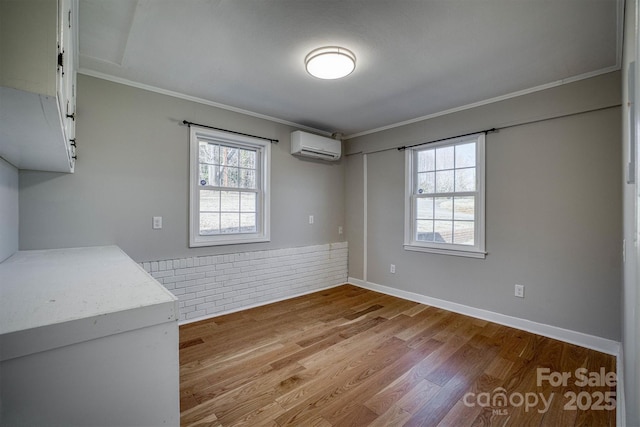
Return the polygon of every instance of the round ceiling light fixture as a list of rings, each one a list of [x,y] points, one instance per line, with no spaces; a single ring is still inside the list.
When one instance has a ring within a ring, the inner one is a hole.
[[[322,79],[338,79],[346,76],[352,73],[355,68],[356,58],[353,52],[341,47],[334,46],[319,48],[312,51],[305,57],[305,64],[307,72],[313,76]]]

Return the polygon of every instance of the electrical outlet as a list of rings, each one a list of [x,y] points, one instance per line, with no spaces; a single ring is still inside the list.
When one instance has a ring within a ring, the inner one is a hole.
[[[160,216],[154,216],[153,219],[152,225],[153,229],[162,229],[162,217]]]
[[[395,264],[391,264],[390,267],[390,273],[395,274],[396,270],[396,268]]]
[[[343,228],[344,227],[340,226],[338,228],[338,234],[341,235],[343,234]]]
[[[309,224],[314,224],[314,217],[313,215],[309,215]]]
[[[515,284],[515,296],[520,298],[524,298],[524,285]]]

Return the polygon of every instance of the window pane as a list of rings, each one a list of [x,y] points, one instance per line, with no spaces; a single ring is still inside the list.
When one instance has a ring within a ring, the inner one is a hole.
[[[255,175],[255,170],[241,169],[239,170],[240,176],[239,186],[242,188],[248,188],[252,189],[256,188]]]
[[[239,166],[245,168],[256,169],[256,152],[248,150],[240,150],[239,152],[240,156],[239,161]]]
[[[453,242],[454,244],[469,245],[474,246],[474,222],[470,221],[454,221],[454,235]]]
[[[221,191],[221,211],[226,212],[239,212],[240,202],[240,193],[236,191]]]
[[[435,221],[434,226],[434,234],[435,232],[434,240],[435,242],[444,243],[452,243],[453,221]]]
[[[216,186],[220,186],[221,174],[220,166],[215,165],[217,166],[210,166],[209,177],[207,181],[207,185]],[[202,185],[202,181],[201,179],[201,183]]]
[[[207,211],[212,212],[216,212],[220,211],[220,191],[200,190],[200,211],[203,212]]]
[[[199,180],[198,184],[203,186],[206,185],[213,186],[211,185],[216,185],[216,178],[217,166],[208,165],[204,164],[201,164],[199,170],[200,168]]]
[[[241,205],[240,210],[244,213],[252,212],[256,212],[256,193],[241,193]]]
[[[217,145],[204,142],[199,142],[199,161],[202,163],[215,164],[219,164],[219,146]]]
[[[238,187],[239,181],[239,172],[238,168],[224,167],[220,167],[220,176],[218,185],[224,187],[229,187],[234,188]]]
[[[447,198],[440,197],[435,199],[435,219],[445,219],[449,220],[453,219],[453,198]]]
[[[417,188],[416,190],[418,194],[430,194],[435,192],[435,172],[430,172],[428,173],[418,173],[418,179]]]
[[[207,150],[207,144],[203,142],[199,142],[198,146],[199,154],[199,162],[204,162],[206,158]]]
[[[466,220],[473,221],[475,218],[475,197],[471,196],[472,197],[454,197],[454,220]]]
[[[475,168],[469,168],[467,169],[461,169],[455,171],[455,192],[475,191]]]
[[[475,167],[476,163],[475,155],[476,151],[475,143],[468,143],[455,146],[455,168]]]
[[[227,166],[238,166],[239,150],[240,149],[223,146],[220,146],[220,164]]]
[[[256,226],[256,213],[242,213],[240,216],[240,232],[244,233],[255,232],[257,231]]]
[[[220,232],[224,234],[235,233],[239,232],[239,213],[221,213],[220,216],[221,223],[220,226]]]
[[[417,172],[431,171],[435,170],[435,150],[431,149],[429,150],[425,150],[417,152],[418,156],[418,165]]]
[[[436,170],[450,169],[454,168],[454,146],[449,146],[447,147],[438,148],[434,151],[436,151]]]
[[[416,234],[416,240],[419,241],[434,242],[434,236],[433,229],[434,225],[432,220],[418,220],[416,223],[417,227]]]
[[[448,171],[442,171],[436,172],[436,193],[450,193],[454,191],[454,173],[453,169]]]
[[[219,225],[220,217],[218,213],[200,213],[200,219],[199,223],[200,235],[205,235],[218,234],[220,230],[219,229]]]
[[[434,217],[433,198],[419,198],[415,201],[417,202],[416,207],[416,219],[433,219]]]

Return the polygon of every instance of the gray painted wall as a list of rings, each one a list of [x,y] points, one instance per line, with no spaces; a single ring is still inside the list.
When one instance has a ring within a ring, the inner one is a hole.
[[[0,157],[0,262],[12,255],[18,248],[19,206],[19,197],[18,170],[12,165]]]
[[[290,155],[289,135],[293,128],[269,121],[83,75],[78,75],[78,121],[77,125],[78,159],[75,174],[70,175],[27,171],[20,171],[20,250],[116,244],[136,261],[144,261],[254,250],[293,247],[343,241],[343,236],[338,234],[338,226],[344,226],[344,160],[336,163],[302,160]],[[272,146],[271,201],[271,243],[188,249],[188,127],[179,124],[183,119],[218,127],[278,139],[279,143]],[[152,216],[163,216],[163,230],[152,230]],[[311,213],[316,218],[313,225],[308,225],[308,217]]]
[[[620,340],[620,307],[622,247],[621,148],[620,73],[614,73],[596,78],[354,139],[347,142],[349,153],[367,152],[368,244],[367,281],[382,285],[614,340]],[[489,134],[487,140],[486,240],[488,256],[483,260],[405,251],[403,247],[404,179],[404,154],[394,149],[375,153],[371,151],[460,134],[507,124],[542,119],[537,123],[513,127]],[[362,187],[355,183],[347,186],[347,217],[350,237],[354,227],[362,229],[359,198]],[[350,268],[362,266],[363,244],[349,237]],[[358,172],[359,153],[348,157],[349,179]],[[515,283],[526,285],[525,299],[513,297]],[[604,110],[553,119],[549,117],[609,106]],[[361,279],[359,269],[354,268],[349,275]],[[396,274],[389,274],[390,263],[396,264]]]
[[[364,211],[363,206],[364,195],[363,170],[363,156],[359,155],[355,155],[346,157],[346,201],[345,205],[346,213],[346,237],[349,242],[354,242],[358,249],[354,251],[349,250],[348,263],[348,271],[350,277],[363,278],[364,267],[363,246],[364,233],[363,230]]]
[[[624,368],[625,405],[627,425],[633,426],[640,425],[640,370],[638,366],[638,356],[640,352],[640,340],[638,340],[638,307],[640,307],[637,270],[638,260],[638,253],[636,241],[638,216],[637,211],[637,184],[627,184],[626,175],[622,177],[623,187],[623,214],[624,234],[626,254],[624,266],[624,282],[622,292],[622,348]],[[637,52],[638,46],[636,42],[637,0],[625,1],[625,28],[623,58],[623,82],[622,89],[623,105],[622,138],[623,156],[622,163],[625,170],[630,159],[630,152],[629,147],[631,143],[638,149],[638,138],[632,141],[630,130],[632,123],[637,129],[638,111],[635,118],[630,117],[629,102],[634,102],[637,108],[638,97],[629,94],[628,75],[630,62],[636,61],[635,76],[636,84],[640,83],[640,69],[637,63]],[[636,183],[640,176],[636,170]],[[636,160],[638,156],[636,151]]]

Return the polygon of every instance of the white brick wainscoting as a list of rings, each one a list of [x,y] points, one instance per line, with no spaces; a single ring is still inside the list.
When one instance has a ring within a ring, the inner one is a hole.
[[[293,297],[346,283],[348,275],[347,271],[348,249],[347,242],[322,245],[208,256],[202,256],[140,263],[142,267],[180,299],[180,322],[197,320]]]

